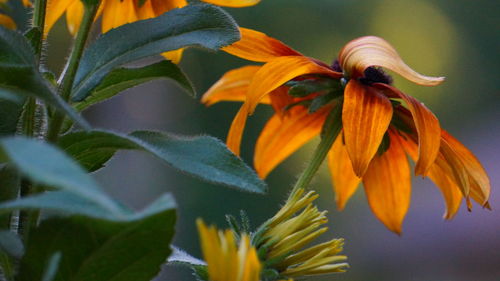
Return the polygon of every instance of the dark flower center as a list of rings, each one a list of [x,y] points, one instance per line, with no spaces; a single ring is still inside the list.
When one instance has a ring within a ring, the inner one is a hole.
[[[364,76],[359,79],[359,81],[366,85],[370,85],[374,83],[377,83],[392,84],[393,80],[391,76],[384,72],[381,68],[373,67],[368,67],[364,72]]]

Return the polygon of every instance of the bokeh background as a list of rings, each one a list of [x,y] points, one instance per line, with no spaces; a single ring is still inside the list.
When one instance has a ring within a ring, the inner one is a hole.
[[[329,280],[500,281],[500,152],[500,83],[498,79],[500,25],[498,0],[317,0],[263,0],[258,6],[242,9],[227,9],[242,26],[256,29],[280,39],[305,54],[328,62],[333,61],[341,47],[351,39],[365,35],[381,36],[393,44],[407,63],[422,74],[448,77],[446,83],[437,87],[415,86],[396,76],[395,81],[397,87],[421,100],[438,116],[443,126],[473,151],[482,162],[490,176],[492,185],[491,203],[493,212],[477,206],[469,214],[464,205],[452,221],[443,221],[444,202],[438,189],[427,179],[414,178],[411,205],[400,237],[388,231],[371,213],[361,187],[343,212],[337,211],[334,205],[334,195],[326,167],[322,167],[312,186],[321,196],[317,203],[321,209],[329,210],[330,230],[323,238],[345,237],[345,249],[351,268],[347,273],[307,279],[312,280]],[[201,257],[194,219],[201,217],[207,222],[225,227],[224,214],[238,214],[241,209],[247,210],[254,227],[276,212],[316,144],[317,139],[279,166],[267,179],[270,189],[267,195],[246,194],[225,187],[208,184],[181,174],[147,155],[136,152],[120,152],[96,176],[114,197],[135,208],[141,208],[166,191],[173,193],[178,202],[178,222],[174,244],[197,257]],[[239,106],[235,103],[223,103],[207,108],[185,94],[172,81],[158,81],[126,91],[122,95],[86,111],[85,115],[95,126],[125,132],[141,129],[163,130],[188,135],[209,134],[224,140],[232,119]],[[210,53],[203,50],[189,49],[180,65],[193,81],[200,95],[226,71],[248,63],[221,52]],[[50,49],[47,59],[48,66],[56,72],[61,70],[62,61],[67,55],[70,39],[61,21],[49,39]],[[271,111],[263,106],[249,121],[243,143],[242,157],[250,164],[256,139]],[[189,270],[166,266],[157,280],[183,281],[194,280]]]

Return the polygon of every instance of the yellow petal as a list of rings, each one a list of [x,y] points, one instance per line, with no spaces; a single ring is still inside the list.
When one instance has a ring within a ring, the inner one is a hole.
[[[353,165],[354,172],[359,177],[363,176],[371,160],[377,152],[390,123],[393,111],[391,103],[388,98],[381,94],[374,88],[363,84],[352,78],[348,83],[345,90],[342,114],[342,118],[345,142],[347,150]]]
[[[162,14],[175,8],[179,8],[183,7],[187,5],[187,1],[185,0],[167,0],[169,1],[163,0],[148,0],[152,2],[152,6],[157,17],[158,16]]]
[[[437,85],[444,81],[444,77],[435,77],[425,76],[418,73],[405,64],[396,51],[387,41],[375,36],[366,36],[351,41],[343,47],[339,54],[339,61],[343,70],[353,77],[362,77],[365,69],[371,66],[380,66],[391,70],[399,74],[405,78],[417,84],[429,86]]]
[[[102,5],[104,5],[102,13],[102,32],[104,33],[114,28],[118,27],[127,23],[135,22],[139,19],[138,17],[134,0],[124,0],[120,1],[112,0],[105,0]]]
[[[261,1],[259,0],[202,0],[202,1],[216,5],[221,6],[238,8],[241,7],[245,7],[252,6],[257,4]]]
[[[463,197],[459,187],[452,173],[448,163],[442,154],[440,152],[435,162],[429,169],[428,176],[436,185],[440,189],[446,204],[446,208],[444,216],[445,219],[453,219],[459,208]],[[404,136],[399,138],[409,156],[415,161],[418,159],[418,145],[408,136]]]
[[[162,56],[169,60],[173,63],[177,64],[181,61],[184,49],[185,48],[181,48],[181,49],[176,50],[162,53]]]
[[[201,102],[208,106],[221,101],[245,101],[248,88],[253,77],[260,68],[260,66],[249,65],[226,72],[201,98]],[[269,104],[270,102],[269,97],[266,97],[261,100],[261,103]]]
[[[313,114],[309,114],[308,109],[301,106],[297,106],[288,111],[291,111],[282,118],[277,114],[273,115],[271,119],[267,122],[258,139],[256,145],[254,159],[254,166],[259,176],[265,178],[277,165],[283,161],[294,152],[314,137],[320,133],[322,125],[328,112],[324,110]]]
[[[240,149],[241,141],[244,129],[248,115],[248,106],[244,103],[234,118],[231,125],[227,138],[226,142],[227,146],[234,154],[239,155],[240,153]]]
[[[335,192],[335,197],[338,210],[343,210],[347,202],[354,193],[362,180],[357,177],[353,170],[353,166],[343,142],[343,137],[341,133],[337,138],[328,154],[328,164]]]
[[[148,0],[150,1],[145,1],[140,7],[138,4],[137,14],[139,19],[144,20],[142,19],[147,19],[152,18],[157,16],[154,10],[152,2],[154,1]]]
[[[415,175],[426,175],[428,170],[435,160],[438,153],[441,141],[441,130],[439,122],[435,115],[423,104],[414,98],[401,92],[397,89],[387,84],[377,83],[375,87],[383,87],[405,101],[412,115],[418,135],[419,148],[418,159],[416,163],[415,170]]]
[[[331,76],[339,79],[339,73],[332,70],[315,62],[309,58],[301,56],[285,56],[274,59],[263,65],[259,71],[255,75],[250,85],[247,97],[248,110],[251,115],[261,99],[274,90],[291,80],[299,76],[309,74],[322,74]]]
[[[5,27],[10,29],[15,30],[17,27],[14,21],[9,16],[2,14],[0,14],[0,25],[4,26]]]
[[[363,177],[363,182],[366,194],[370,207],[377,218],[388,228],[392,231],[400,234],[403,220],[408,210],[410,203],[411,184],[410,167],[404,150],[398,138],[392,133],[390,133],[390,145],[388,150],[380,156],[376,156],[372,161],[368,169]]]
[[[22,2],[25,8],[26,7],[31,7],[32,5],[31,1],[29,0],[22,0]]]
[[[471,185],[470,193],[471,197],[475,200],[481,205],[486,205],[488,201],[490,193],[490,181],[488,175],[479,161],[467,148],[452,136],[443,130],[442,133],[442,139],[444,143],[448,144],[455,154],[458,159],[463,163],[464,167],[468,174]]]
[[[45,22],[44,35],[46,36],[57,21],[63,14],[68,8],[68,7],[76,2],[79,2],[79,0],[48,0],[47,5]]]
[[[300,56],[302,55],[285,44],[278,40],[268,36],[266,34],[253,30],[245,28],[240,28],[241,38],[238,42],[236,42],[229,46],[221,48],[226,52],[244,59],[259,62],[266,62],[278,57],[285,56]]]
[[[66,12],[66,18],[68,30],[69,31],[71,35],[75,36],[80,26],[84,11],[84,7],[81,1],[76,1],[69,6],[67,11]]]

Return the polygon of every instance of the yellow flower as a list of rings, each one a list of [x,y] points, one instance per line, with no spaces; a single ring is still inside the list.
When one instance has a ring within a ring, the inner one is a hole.
[[[214,226],[207,227],[200,218],[197,223],[204,258],[207,264],[209,279],[212,281],[259,281],[260,277],[261,267],[255,248],[250,245],[250,239],[246,234],[242,234],[238,246],[233,231],[227,230],[223,232],[217,230]]]
[[[420,102],[392,86],[392,80],[381,68],[387,68],[420,85],[433,86],[442,82],[445,78],[423,76],[406,65],[392,46],[383,39],[373,36],[362,37],[349,42],[339,53],[338,60],[331,66],[312,58],[303,55],[277,40],[257,31],[241,28],[242,39],[230,46],[223,48],[226,52],[251,61],[264,62],[263,66],[246,66],[228,72],[206,92],[201,101],[209,105],[225,100],[245,102],[232,122],[227,139],[227,146],[238,155],[247,116],[252,114],[258,104],[270,104],[276,112],[264,127],[257,141],[254,157],[254,166],[260,176],[264,178],[280,163],[304,144],[319,134],[327,116],[335,106],[342,106],[342,130],[327,156],[336,194],[337,207],[342,210],[362,180],[372,212],[391,230],[399,233],[410,203],[411,179],[406,153],[416,162],[415,171],[417,175],[428,176],[441,189],[447,205],[445,218],[450,219],[455,215],[464,196],[470,209],[469,197],[487,209],[490,189],[489,179],[482,165],[469,150],[440,127],[439,121],[429,109]],[[308,82],[317,85],[326,84],[330,88],[301,96],[292,95],[293,84]],[[312,110],[313,104],[318,101],[323,105]]]
[[[183,7],[187,5],[187,0],[102,0],[99,8],[98,13],[102,18],[101,28],[103,33],[122,25],[140,20],[156,17],[170,10]],[[66,12],[66,20],[68,29],[71,34],[75,35],[80,25],[83,15],[83,5],[80,0],[48,0],[45,32],[48,33],[57,20]],[[256,5],[261,0],[202,0],[205,2],[221,6],[232,7],[241,7]],[[182,49],[169,52],[163,54],[167,58],[178,64],[182,56]]]
[[[321,212],[311,203],[319,196],[313,191],[306,192],[304,189],[298,189],[295,193],[291,194],[287,201],[277,214],[264,224],[262,234],[257,234],[258,238],[256,242],[260,252],[261,247],[266,250],[265,259],[269,266],[277,270],[281,276],[292,277],[297,277],[309,275],[315,275],[340,272],[344,272],[349,264],[342,262],[348,258],[343,255],[336,255],[343,250],[343,239],[335,239],[306,248],[304,248],[322,234],[327,231],[327,227],[322,226],[328,222],[326,215],[326,211]]]

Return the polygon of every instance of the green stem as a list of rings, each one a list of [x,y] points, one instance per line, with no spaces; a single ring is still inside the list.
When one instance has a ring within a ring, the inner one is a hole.
[[[38,38],[39,42],[37,42],[36,46],[37,50],[35,50],[36,55],[37,53],[38,60],[39,58],[41,53],[42,45],[41,41],[43,40],[44,29],[45,25],[46,10],[47,4],[47,0],[36,0],[34,4],[33,15],[33,27],[37,27],[39,29],[40,33],[41,36]]]
[[[294,186],[291,193],[293,195],[298,189],[302,188],[306,188],[310,183],[316,173],[326,157],[333,144],[335,140],[339,134],[342,128],[341,115],[342,107],[342,103],[336,105],[326,119],[323,126],[323,130],[321,136],[321,140],[316,149],[310,162],[306,168],[302,173],[297,181]]]
[[[96,15],[98,4],[93,5],[85,5],[84,15],[79,29],[69,61],[62,75],[62,81],[59,88],[59,92],[62,98],[66,101],[70,100],[71,91],[75,77],[86,42]],[[57,111],[50,123],[47,138],[48,141],[55,142],[57,141],[64,119],[64,114],[58,111]]]

